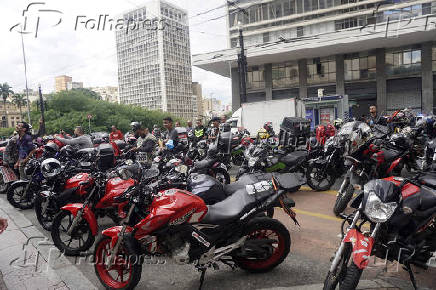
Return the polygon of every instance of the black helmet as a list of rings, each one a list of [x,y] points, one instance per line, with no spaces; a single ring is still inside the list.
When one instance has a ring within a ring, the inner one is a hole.
[[[266,122],[263,127],[268,133],[272,132],[273,131],[273,127],[272,122]]]
[[[44,148],[47,152],[51,153],[55,153],[59,151],[59,147],[56,143],[52,142],[50,142],[45,145],[44,144]]]
[[[131,122],[130,126],[131,126],[132,131],[135,132],[137,130],[141,129],[141,124],[138,122]]]

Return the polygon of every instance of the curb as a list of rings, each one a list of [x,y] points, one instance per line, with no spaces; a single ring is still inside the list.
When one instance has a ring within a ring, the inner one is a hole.
[[[3,280],[6,285],[7,289],[66,289],[99,289],[88,279],[64,256],[54,246],[50,240],[38,229],[17,209],[11,206],[7,200],[0,198],[0,216],[8,219],[8,228],[0,236],[0,270],[3,275]]]

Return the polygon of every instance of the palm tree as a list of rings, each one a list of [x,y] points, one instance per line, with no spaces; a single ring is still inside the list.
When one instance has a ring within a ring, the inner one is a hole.
[[[0,84],[0,95],[2,96],[3,100],[4,109],[5,113],[5,123],[1,124],[6,128],[8,127],[8,122],[6,106],[6,102],[9,95],[14,93],[11,89],[11,87],[7,84],[9,83],[2,83],[4,84]]]
[[[20,113],[20,118],[22,118],[22,107],[27,105],[27,99],[23,96],[25,95],[19,94],[14,94],[12,97],[12,103],[16,105],[19,109]]]

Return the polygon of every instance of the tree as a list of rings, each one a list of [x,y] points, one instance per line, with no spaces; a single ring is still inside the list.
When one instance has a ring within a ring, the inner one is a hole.
[[[7,128],[8,126],[8,122],[6,105],[7,99],[9,96],[9,95],[14,93],[11,89],[11,87],[7,84],[9,83],[2,83],[4,84],[0,84],[0,93],[3,99],[4,108],[5,116],[5,123],[1,124],[4,125],[2,126]]]
[[[27,105],[27,100],[23,95],[19,94],[14,94],[12,97],[12,103],[16,105],[19,109],[20,113],[20,117],[22,118],[22,107]]]

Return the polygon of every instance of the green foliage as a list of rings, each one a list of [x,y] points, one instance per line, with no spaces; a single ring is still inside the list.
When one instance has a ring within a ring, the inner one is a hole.
[[[88,121],[87,116],[92,114],[91,125],[91,132],[104,131],[110,131],[112,124],[118,127],[121,131],[126,132],[130,130],[130,122],[137,121],[152,130],[153,124],[162,125],[162,119],[169,114],[158,111],[151,111],[140,107],[127,105],[122,105],[106,102],[99,99],[99,95],[86,89],[76,89],[68,91],[63,91],[55,94],[47,99],[47,111],[45,112],[46,134],[53,134],[63,130],[71,134],[76,126],[81,126],[88,132]],[[32,104],[32,110],[31,114],[32,124],[38,124],[40,116],[41,115],[34,101]],[[173,117],[174,121],[181,119]]]
[[[15,129],[13,128],[0,128],[0,138],[2,139],[7,138],[12,135]]]

